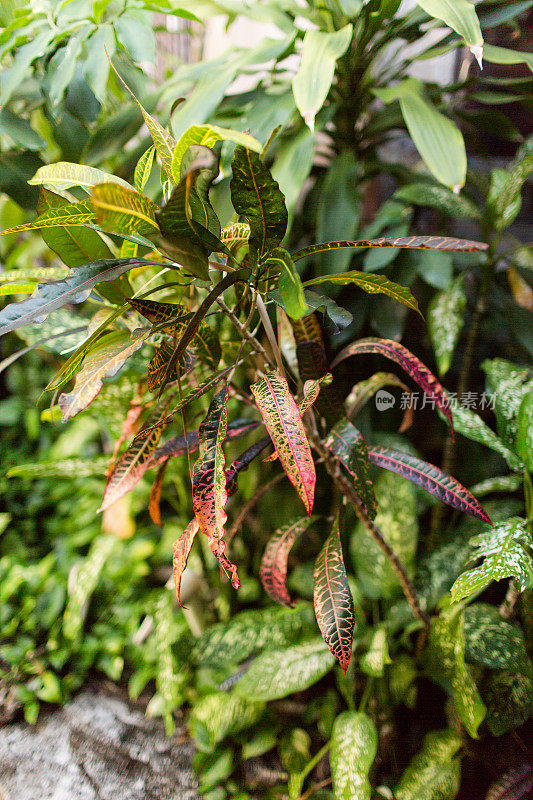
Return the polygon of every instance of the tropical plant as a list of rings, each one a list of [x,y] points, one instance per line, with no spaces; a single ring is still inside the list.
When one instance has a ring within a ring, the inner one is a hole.
[[[455,593],[460,602],[431,620],[429,615],[460,573],[466,556],[465,536],[436,551],[415,571],[418,488],[470,515],[480,534],[478,555],[485,558],[475,590],[480,592],[493,578],[514,576],[517,589],[531,585],[530,540],[527,526],[500,507],[490,513],[498,525],[492,536],[489,516],[470,491],[401,442],[367,441],[351,421],[380,386],[398,384],[398,378],[384,372],[356,384],[336,366],[357,355],[379,354],[398,364],[438,409],[451,429],[463,412],[455,411],[440,383],[415,355],[395,341],[368,337],[346,344],[329,364],[321,326],[339,331],[352,317],[331,298],[305,288],[328,282],[380,293],[419,313],[417,301],[408,289],[381,276],[353,270],[314,278],[303,284],[294,264],[315,252],[390,247],[446,252],[484,252],[486,244],[435,236],[330,241],[290,252],[282,246],[289,222],[285,199],[264,160],[266,147],[250,135],[212,125],[189,128],[178,141],[143,109],[154,142],[137,163],[134,185],[88,166],[62,162],[39,168],[31,183],[41,187],[38,218],[3,232],[10,235],[40,230],[47,244],[71,270],[51,266],[51,282],[41,283],[47,267],[10,269],[9,280],[36,284],[31,298],[6,306],[0,314],[3,335],[44,318],[44,329],[76,302],[99,308],[90,318],[67,312],[84,337],[45,388],[56,393],[47,418],[69,420],[88,407],[112,420],[116,438],[101,507],[105,514],[117,510],[150,469],[159,467],[148,501],[151,519],[161,524],[165,473],[177,458],[199,452],[191,472],[191,500],[183,492],[184,473],[175,475],[181,513],[191,504],[193,515],[173,547],[174,584],[178,598],[186,565],[198,533],[203,556],[214,555],[236,590],[241,584],[241,565],[230,560],[229,546],[239,553],[237,532],[271,481],[252,496],[226,533],[228,499],[238,491],[243,471],[269,447],[275,447],[268,461],[278,460],[308,515],[286,520],[267,542],[258,570],[266,592],[288,609],[247,611],[202,633],[194,644],[178,632],[171,637],[188,662],[202,666],[196,682],[190,728],[200,751],[197,760],[203,789],[216,791],[235,769],[234,752],[224,743],[230,735],[244,745],[243,731],[253,728],[257,733],[243,757],[264,753],[275,745],[264,726],[270,712],[265,704],[308,689],[340,663],[334,695],[320,698],[312,713],[320,717],[331,700],[333,710],[320,731],[330,741],[311,758],[309,740],[295,729],[280,749],[292,799],[300,796],[305,779],[329,748],[333,787],[337,797],[370,797],[369,775],[375,756],[378,733],[373,689],[387,673],[393,698],[386,704],[388,718],[398,704],[415,702],[416,657],[429,675],[451,695],[455,715],[474,738],[490,704],[481,697],[470,662],[494,668],[493,655],[476,651],[478,631],[484,629],[483,646],[490,647],[490,635],[514,637],[525,668],[515,712],[490,729],[502,733],[526,718],[531,678],[522,632],[495,616],[478,603],[464,609],[465,594]],[[457,795],[460,775],[460,737],[450,729],[429,735],[395,788],[399,797],[416,797],[431,782],[432,797]],[[219,142],[235,142],[230,190],[236,220],[223,228],[210,199],[209,188],[218,175]],[[171,647],[160,640],[165,678],[159,676],[160,709],[171,725],[171,709],[184,698]],[[306,601],[293,608],[287,581],[289,552],[297,541],[315,561],[292,589],[312,597],[321,640]],[[164,203],[160,206],[144,193],[156,152],[162,164]],[[267,433],[226,464],[228,442],[263,426]],[[520,415],[515,466],[529,448],[528,405]],[[346,572],[341,541],[351,530],[350,547],[357,580]],[[419,654],[410,653],[395,636],[419,632]],[[365,620],[365,604],[381,599],[384,605],[373,626]],[[506,678],[499,661],[490,687],[494,696]],[[160,444],[164,430],[181,420],[183,432]],[[165,592],[162,629],[173,623]],[[196,430],[189,430],[185,414],[204,417]],[[104,473],[101,459],[84,463],[85,470]],[[388,470],[375,481],[371,464]],[[72,463],[61,464],[57,475],[76,468]],[[65,623],[79,632],[79,623],[69,616]],[[153,673],[140,671],[138,687]],[[349,710],[337,716],[341,697]],[[76,199],[71,189],[85,191],[85,199]],[[51,327],[36,344],[46,346]],[[199,631],[191,607],[190,628]],[[316,487],[318,515],[312,518]],[[164,293],[160,301],[147,298],[156,292]],[[221,597],[230,598],[222,581]],[[126,404],[123,422],[116,416]]]

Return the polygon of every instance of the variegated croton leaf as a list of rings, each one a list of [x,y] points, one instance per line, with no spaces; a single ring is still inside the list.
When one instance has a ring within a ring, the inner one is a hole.
[[[426,366],[404,346],[393,340],[370,337],[350,344],[339,353],[331,364],[331,369],[350,356],[371,353],[380,354],[399,364],[402,368],[423,390],[430,400],[440,409],[450,425],[453,434],[453,419],[449,400],[444,389],[438,380]]]
[[[369,240],[347,241],[333,241],[320,243],[306,247],[292,254],[293,261],[321,252],[343,249],[351,249],[371,247],[390,247],[410,249],[427,249],[449,251],[472,252],[480,252],[486,250],[488,245],[480,242],[449,237],[435,236],[411,236],[407,237],[385,237]]]
[[[330,534],[316,560],[313,578],[314,590],[314,607],[318,624],[325,642],[346,674],[352,651],[353,634],[355,617],[353,600],[349,587],[342,552],[338,517]]]
[[[158,404],[149,416],[144,427],[134,439],[129,447],[116,462],[107,482],[102,503],[99,511],[103,511],[122,496],[132,489],[137,484],[148,468],[151,458],[158,444],[164,429],[169,421],[169,416],[164,416],[168,406],[162,411]]]
[[[227,402],[228,388],[226,384],[214,397],[209,407],[208,412],[199,429],[199,456],[194,466],[192,480],[193,507],[200,529],[208,538],[208,542],[211,550],[223,568],[229,572],[233,586],[237,589],[240,585],[236,567],[229,560],[225,554],[224,527],[227,517],[225,509],[227,499],[225,461],[222,444],[226,436],[227,424]]]
[[[304,517],[281,528],[269,539],[264,551],[260,568],[260,576],[265,591],[276,601],[286,606],[291,607],[295,605],[290,596],[286,585],[287,571],[287,563],[289,552],[297,538],[303,534],[316,518],[308,518]]]
[[[452,507],[462,511],[492,525],[491,521],[482,507],[470,491],[463,486],[454,478],[433,465],[409,454],[385,447],[373,447],[368,449],[368,456],[370,461],[375,464],[398,474],[421,486],[433,495]]]
[[[372,484],[369,476],[369,460],[367,446],[361,434],[350,421],[344,419],[335,425],[324,442],[325,446],[336,456],[353,478],[356,491],[366,509],[367,513],[372,520],[376,516],[377,504]]]
[[[180,361],[169,367],[174,351],[173,345],[167,341],[163,341],[148,364],[148,391],[154,391],[160,387],[166,379],[167,385],[186,375],[193,369],[196,360],[193,354],[186,350]]]
[[[173,543],[173,576],[176,594],[178,601],[181,607],[180,593],[181,580],[194,539],[199,529],[199,524],[196,516],[189,524],[185,530],[177,540]]]
[[[315,469],[310,447],[302,420],[295,399],[290,393],[286,379],[277,370],[273,370],[251,387],[255,401],[275,447],[284,470],[298,493],[309,515],[312,513],[316,476]]]

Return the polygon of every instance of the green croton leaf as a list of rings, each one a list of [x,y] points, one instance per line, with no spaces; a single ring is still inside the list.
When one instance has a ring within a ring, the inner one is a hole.
[[[370,800],[371,788],[368,777],[377,752],[378,734],[374,723],[370,717],[365,714],[352,711],[345,711],[335,719],[331,739],[330,760],[332,779],[335,796],[338,800]]]
[[[322,678],[332,667],[335,660],[320,637],[308,642],[281,650],[271,650],[257,657],[245,674],[237,684],[234,691],[240,696],[255,701],[267,701],[279,699],[293,693],[305,690]]]
[[[381,275],[375,275],[364,272],[354,271],[322,276],[308,280],[302,285],[306,286],[315,285],[326,282],[334,284],[343,285],[354,284],[365,291],[370,294],[383,294],[420,313],[417,301],[409,289],[393,282]]]
[[[189,731],[197,747],[204,752],[213,752],[215,748],[226,736],[236,734],[254,725],[261,717],[265,707],[263,702],[250,701],[236,695],[223,692],[216,692],[205,696],[195,703],[189,718],[188,725]]]
[[[263,163],[258,154],[248,148],[237,145],[232,161],[231,195],[233,206],[239,215],[244,216],[250,227],[250,254],[255,258],[264,254],[279,246],[286,232],[288,216],[283,195],[269,170]]]
[[[99,225],[110,232],[137,233],[142,236],[149,237],[159,234],[159,227],[155,219],[155,214],[158,208],[152,200],[139,192],[122,187],[114,183],[103,183],[93,187],[91,195],[91,204]]]
[[[267,270],[271,267],[280,271],[279,278],[279,291],[284,308],[289,317],[294,319],[298,319],[310,312],[305,299],[303,286],[299,275],[289,253],[282,248],[276,248],[267,254],[261,265]]]

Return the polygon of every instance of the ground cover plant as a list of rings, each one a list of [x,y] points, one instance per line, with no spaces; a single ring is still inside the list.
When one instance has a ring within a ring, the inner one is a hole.
[[[505,339],[505,357],[480,357],[486,405],[468,407],[463,396],[485,338],[486,305],[495,294],[524,321],[529,272],[525,248],[506,238],[532,164],[526,140],[511,166],[479,184],[488,199],[476,212],[482,241],[375,228],[366,238],[310,239],[308,229],[293,246],[297,221],[271,170],[286,134],[257,137],[219,119],[173,134],[134,99],[132,105],[152,137],[127,175],[67,159],[38,166],[29,183],[39,191],[36,218],[3,231],[11,246],[4,294],[29,295],[0,311],[0,333],[9,335],[11,353],[1,366],[11,383],[9,444],[26,437],[38,443],[44,460],[10,457],[5,482],[15,522],[3,517],[1,691],[14,709],[22,702],[28,721],[36,720],[40,702],[61,702],[96,668],[115,680],[127,677],[132,697],[149,688],[149,713],[161,715],[171,733],[177,708],[187,706],[201,789],[208,797],[436,798],[528,796],[532,779],[527,722],[533,700],[531,660],[532,491],[531,478],[533,379],[528,364],[527,320]],[[436,254],[464,259],[465,271],[420,307],[414,293],[397,276],[324,264],[334,253],[416,255],[422,265]],[[421,359],[416,339],[409,349],[392,336],[357,335],[352,318],[372,315],[365,298],[381,297],[409,312],[407,332],[420,330],[425,311],[440,378],[446,375],[466,333],[456,401]],[[372,400],[400,390],[405,414],[372,412]],[[26,494],[42,520],[29,525],[21,508]],[[464,315],[470,274],[477,278],[471,318]],[[18,355],[32,361],[32,402]],[[444,439],[448,470],[429,462]],[[44,389],[48,407],[36,418],[37,387]],[[123,74],[110,71],[117,90],[128,96]],[[18,353],[12,333],[24,335],[26,347]],[[73,520],[69,501],[74,494],[81,503]],[[410,401],[418,394],[431,415]],[[448,206],[456,195],[439,189]],[[48,266],[43,251],[58,256]]]

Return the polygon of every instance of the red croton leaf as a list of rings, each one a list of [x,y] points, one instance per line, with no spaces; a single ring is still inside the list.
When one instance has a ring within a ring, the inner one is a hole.
[[[227,517],[225,509],[228,495],[226,488],[225,457],[222,448],[222,444],[226,436],[227,424],[227,402],[228,388],[226,384],[215,396],[211,402],[206,416],[199,428],[199,456],[194,466],[192,481],[193,507],[200,529],[208,538],[208,542],[211,550],[223,568],[229,572],[233,586],[237,589],[240,585],[236,567],[229,560],[225,554],[224,527]]]
[[[185,530],[177,540],[173,543],[173,575],[176,594],[178,601],[181,607],[180,592],[182,575],[185,569],[188,557],[195,537],[199,529],[198,521],[195,517],[189,524]]]
[[[261,581],[266,592],[276,601],[291,608],[294,604],[288,592],[286,584],[288,555],[295,541],[312,523],[315,518],[308,518],[304,517],[281,528],[269,539],[263,554],[260,570]]]
[[[443,387],[433,374],[418,358],[402,345],[392,340],[370,337],[350,344],[337,355],[331,366],[332,369],[345,359],[351,356],[369,353],[378,353],[399,364],[402,368],[423,390],[428,397],[442,412],[448,421],[453,435],[453,420],[449,400]]]
[[[309,444],[299,410],[295,400],[291,394],[286,380],[277,370],[273,370],[251,387],[258,408],[277,452],[283,468],[302,500],[309,516],[313,507],[316,476],[314,464]]]
[[[316,560],[313,579],[314,589],[314,607],[318,624],[325,642],[346,674],[352,651],[353,634],[355,617],[353,600],[348,583],[343,559],[339,529],[338,517],[330,534]]]
[[[433,495],[455,509],[460,510],[492,525],[490,518],[471,492],[463,486],[454,478],[450,476],[435,466],[411,455],[385,447],[373,447],[368,450],[369,460],[376,465],[396,473],[421,486]]]

